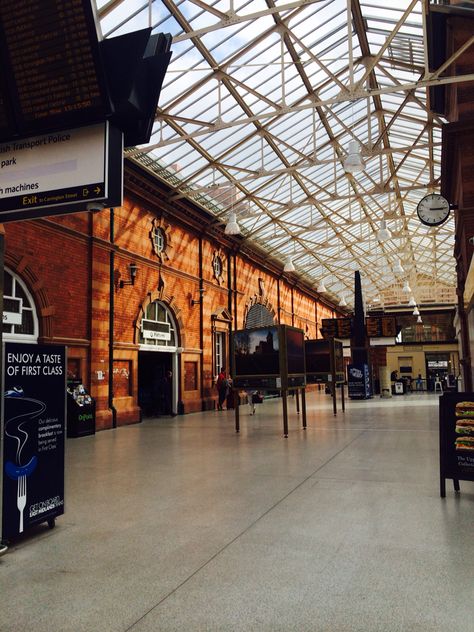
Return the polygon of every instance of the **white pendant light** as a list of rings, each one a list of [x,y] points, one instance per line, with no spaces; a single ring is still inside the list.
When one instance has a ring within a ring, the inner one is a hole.
[[[365,164],[360,154],[360,146],[357,141],[351,140],[348,145],[348,152],[346,157],[343,162],[343,166],[345,171],[349,173],[355,173],[364,170]]]
[[[417,323],[420,324],[422,324],[423,320],[422,322],[422,319],[420,314],[417,319]]]
[[[293,263],[292,256],[288,255],[285,262],[284,269],[283,267],[284,272],[294,272],[296,269]]]
[[[321,279],[317,288],[317,292],[320,293],[326,293],[327,291],[325,284],[323,279]]]
[[[380,228],[377,232],[377,236],[378,240],[382,242],[387,240],[391,238],[391,234],[389,230],[387,229],[385,220],[381,220]]]
[[[403,288],[402,287],[402,292],[407,293],[411,293],[411,289],[409,285],[408,281],[405,281]]]
[[[420,316],[420,311],[419,313],[418,307],[415,307],[413,311],[413,316]]]
[[[339,302],[339,306],[342,307],[346,307],[347,305],[347,301],[346,303],[345,297],[343,294]]]
[[[416,307],[416,302],[412,294],[408,303],[409,307],[410,306]]]
[[[225,227],[225,234],[230,235],[238,235],[241,233],[240,228],[237,222],[236,213],[230,211],[227,223]]]
[[[396,261],[394,268],[394,273],[397,274],[403,274],[404,272],[404,270],[401,263],[399,258],[397,256]]]

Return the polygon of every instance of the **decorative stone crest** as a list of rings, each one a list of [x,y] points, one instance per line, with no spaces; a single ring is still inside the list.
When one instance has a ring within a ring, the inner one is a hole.
[[[163,217],[152,219],[152,227],[149,234],[154,252],[160,260],[163,263],[170,259],[170,249],[172,248],[171,241],[171,227],[163,221]]]
[[[224,264],[225,260],[225,256],[224,252],[220,249],[214,251],[212,258],[212,262],[213,276],[219,285],[224,284],[224,276],[225,266]]]

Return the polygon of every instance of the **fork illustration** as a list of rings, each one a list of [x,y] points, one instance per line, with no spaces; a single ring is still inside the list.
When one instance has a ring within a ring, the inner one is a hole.
[[[24,529],[23,526],[23,512],[26,505],[26,498],[27,494],[26,487],[26,475],[23,475],[18,478],[17,499],[17,507],[19,512],[20,512],[19,533],[22,533]]]

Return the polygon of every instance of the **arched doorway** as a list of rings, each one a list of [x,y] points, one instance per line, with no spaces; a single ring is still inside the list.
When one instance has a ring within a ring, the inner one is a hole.
[[[4,300],[3,323],[3,340],[8,342],[20,342],[37,343],[39,332],[39,324],[35,304],[32,296],[21,278],[9,269],[5,267],[4,272]]]
[[[173,415],[177,414],[178,390],[178,354],[179,334],[174,316],[167,305],[158,299],[148,304],[139,326],[138,383],[138,403],[145,416],[156,416]]]

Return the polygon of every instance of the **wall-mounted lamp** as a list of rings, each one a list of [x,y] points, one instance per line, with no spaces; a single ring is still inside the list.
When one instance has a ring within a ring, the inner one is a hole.
[[[200,304],[202,303],[204,292],[205,294],[205,289],[203,288],[199,288],[199,295],[200,293],[199,299],[193,299],[191,294],[190,296],[190,305],[191,307],[195,305]]]
[[[138,269],[138,266],[134,263],[130,263],[129,266],[129,280],[120,280],[119,285],[120,288],[122,288],[126,285],[130,285],[134,286],[134,284]]]

